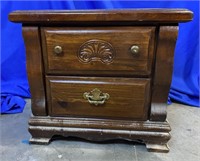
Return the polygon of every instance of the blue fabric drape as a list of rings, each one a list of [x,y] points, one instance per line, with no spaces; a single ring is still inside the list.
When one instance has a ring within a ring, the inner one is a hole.
[[[13,113],[22,112],[25,104],[24,97],[31,97],[28,84],[26,72],[25,50],[21,30],[22,25],[9,22],[8,15],[11,11],[18,10],[33,10],[56,9],[103,9],[126,8],[186,8],[192,10],[194,13],[194,21],[180,25],[180,30],[175,53],[175,61],[173,77],[169,97],[173,100],[186,104],[194,106],[199,106],[199,67],[198,69],[199,61],[199,6],[198,1],[152,1],[113,1],[106,0],[102,1],[5,1],[1,2],[1,113]]]

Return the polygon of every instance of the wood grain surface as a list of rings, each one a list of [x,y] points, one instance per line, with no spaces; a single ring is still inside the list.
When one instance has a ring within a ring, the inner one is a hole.
[[[47,92],[49,95],[48,100],[50,111],[50,116],[62,116],[85,117],[108,118],[118,118],[142,120],[147,120],[147,111],[149,107],[149,98],[150,80],[148,79],[115,78],[79,77],[53,77],[47,76]],[[99,105],[90,104],[87,100],[83,98],[83,93],[92,91],[96,87],[104,93],[108,93],[111,97],[105,101],[105,104]]]
[[[192,12],[186,9],[165,9],[161,8],[163,9],[138,9],[126,10],[128,9],[120,10],[74,10],[76,11],[70,10],[60,10],[54,11],[56,10],[24,11],[17,11],[10,13],[9,18],[11,21],[16,22],[21,22],[27,24],[51,24],[49,23],[65,24],[75,22],[79,22],[79,24],[82,22],[86,23],[101,22],[109,22],[109,24],[116,21],[125,23],[129,21],[130,22],[137,22],[141,23],[144,22],[151,23],[155,22],[160,23],[171,23],[184,22],[192,20],[193,16]]]
[[[40,35],[38,27],[23,27],[23,35],[26,47],[26,55],[27,67],[27,71],[30,88],[31,93],[32,113],[36,116],[41,115],[39,116],[43,116],[47,115],[46,100],[45,82],[44,79],[43,63],[41,49]]]
[[[125,76],[136,75],[150,75],[153,58],[154,43],[155,31],[155,27],[106,27],[93,27],[87,28],[88,27],[77,28],[73,27],[73,28],[55,28],[43,28],[42,31],[43,51],[45,63],[46,70],[47,74],[63,74],[94,75],[116,75],[120,76],[127,75]],[[91,40],[93,41],[93,46],[85,47],[84,46],[85,50],[92,50],[92,52],[102,59],[108,51],[112,46],[112,61],[108,63],[105,63],[100,60],[92,61],[87,63],[80,61],[80,50],[81,46]],[[139,53],[135,54],[131,53],[131,48],[134,44],[139,47]],[[57,46],[62,47],[62,54],[58,55],[54,53],[54,48]],[[110,45],[111,47],[98,43],[103,41]],[[104,52],[102,52],[102,47],[106,48]],[[99,45],[97,50],[95,44]]]
[[[158,43],[156,55],[155,69],[154,74],[153,89],[152,87],[151,113],[150,120],[157,121],[165,121],[167,116],[166,108],[167,106],[168,96],[170,88],[172,76],[173,69],[174,53],[177,38],[178,32],[178,26],[161,26],[159,32],[158,39]]]

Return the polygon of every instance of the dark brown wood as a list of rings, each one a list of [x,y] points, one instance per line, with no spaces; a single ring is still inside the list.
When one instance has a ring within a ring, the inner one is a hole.
[[[45,28],[41,31],[44,32],[43,39],[43,43],[46,66],[46,72],[49,74],[59,74],[66,75],[64,74],[83,75],[116,75],[120,76],[124,75],[128,76],[133,75],[151,75],[151,70],[153,55],[153,50],[154,49],[150,50],[150,46],[154,46],[155,27],[107,27],[109,28],[101,27],[96,27],[90,28],[86,27],[78,28],[68,28]],[[131,47],[136,44],[139,48],[139,53],[133,54],[131,51]],[[58,54],[54,53],[54,48],[57,46],[62,47],[62,53]],[[89,61],[84,57],[89,57],[92,53],[94,56]]]
[[[124,139],[130,141],[136,141],[144,143],[149,151],[162,152],[168,152],[169,150],[167,143],[170,138],[170,128],[169,124],[166,120],[166,110],[168,94],[170,88],[173,66],[173,57],[178,31],[178,23],[190,21],[193,15],[191,11],[183,9],[147,9],[145,10],[104,10],[82,11],[20,11],[12,12],[9,17],[12,22],[23,22],[23,31],[27,52],[27,64],[28,74],[32,97],[32,106],[33,116],[29,121],[29,131],[33,137],[29,141],[33,143],[48,144],[52,137],[55,135],[80,137],[88,140],[101,141],[112,139]]]
[[[31,143],[48,144],[53,136],[56,135],[66,136],[64,137],[73,136],[83,138],[88,140],[97,141],[103,141],[113,139],[120,139],[122,138],[129,141],[135,141],[145,143],[148,150],[151,151],[164,152],[168,152],[169,150],[167,143],[170,138],[171,137],[169,133],[170,129],[168,122],[164,122],[142,121],[138,122],[134,121],[116,120],[89,119],[89,118],[85,119],[77,118],[53,117],[49,118],[45,117],[32,117],[29,122],[29,132],[31,133],[32,137],[30,140]]]
[[[165,121],[166,119],[167,114],[166,109],[167,105],[168,95],[171,83],[173,69],[173,65],[174,51],[177,38],[178,30],[178,26],[161,26],[159,30],[157,51],[156,55],[155,70],[153,85],[152,94],[151,113],[150,120],[157,121]]]
[[[47,115],[46,103],[45,92],[44,78],[43,71],[43,63],[42,59],[41,46],[39,28],[37,27],[23,27],[23,34],[24,40],[26,47],[26,54],[27,66],[28,78],[30,87],[31,95],[32,113],[36,116],[43,116]]]
[[[140,22],[140,23],[144,22],[153,23],[151,22],[166,23],[171,23],[186,22],[192,20],[193,16],[192,12],[186,9],[135,9],[133,10],[78,10],[80,11],[74,10],[76,11],[70,10],[64,10],[53,11],[49,10],[35,11],[19,11],[13,12],[9,15],[9,19],[14,22],[20,22],[28,24],[42,24],[57,23],[64,24],[62,23],[83,22],[87,23],[86,22],[90,23],[97,22],[109,22],[111,23],[116,21],[125,22]]]
[[[65,116],[82,117],[89,118],[87,117],[102,118],[116,118],[120,119],[143,120],[147,120],[147,112],[149,104],[149,99],[150,81],[149,79],[117,78],[103,78],[89,77],[91,78],[83,77],[47,77],[47,92],[49,95],[48,101],[49,105],[50,116]],[[104,104],[98,105],[90,104],[87,100],[83,98],[83,93],[92,91],[95,87],[104,93],[108,93],[110,96],[108,100],[106,100]]]
[[[47,126],[52,127],[50,126],[59,127],[80,127],[93,128],[100,129],[102,128],[107,129],[111,129],[130,130],[143,131],[147,131],[150,129],[152,130],[150,131],[167,132],[171,131],[171,129],[168,123],[169,122],[155,122],[151,121],[151,125],[150,127],[148,121],[135,121],[133,122],[132,120],[106,119],[88,118],[84,118],[64,117],[51,117],[51,121],[49,121],[49,118],[45,117],[32,117],[29,122],[30,123],[28,124],[33,126],[37,124],[39,126]]]

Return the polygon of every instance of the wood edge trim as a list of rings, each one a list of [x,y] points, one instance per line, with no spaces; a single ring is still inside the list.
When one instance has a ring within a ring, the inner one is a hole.
[[[185,9],[159,9],[161,10],[157,9],[147,10],[143,9],[138,10],[137,9],[133,10],[74,10],[67,11],[69,10],[61,11],[63,10],[58,11],[52,10],[46,11],[42,10],[34,11],[15,11],[10,13],[9,16],[9,20],[13,22],[33,23],[37,23],[36,22],[41,24],[43,22],[48,23],[61,21],[62,20],[56,18],[57,16],[68,17],[65,19],[63,19],[63,22],[72,21],[76,22],[85,21],[93,22],[94,21],[121,21],[126,22],[124,21],[135,22],[157,22],[162,23],[166,22],[171,23],[185,22],[190,21],[193,19],[193,12],[189,10]],[[78,16],[80,18],[75,19],[74,20],[74,16]],[[97,13],[99,15],[97,19],[96,17]],[[172,17],[174,18],[169,18]]]

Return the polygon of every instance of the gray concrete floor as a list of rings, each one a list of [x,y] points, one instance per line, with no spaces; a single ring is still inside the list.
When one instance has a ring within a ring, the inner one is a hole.
[[[183,105],[173,103],[172,105],[168,106],[168,120],[172,128],[171,134],[172,136],[171,140],[169,141],[170,151],[169,153],[157,153],[147,152],[147,151],[144,145],[140,144],[124,142],[120,142],[98,143],[98,144],[81,140],[73,139],[68,139],[66,140],[62,139],[51,142],[48,146],[44,145],[30,145],[28,142],[30,135],[27,130],[28,126],[28,120],[31,114],[30,107],[30,100],[27,100],[27,104],[25,108],[23,113],[19,114],[5,115],[0,115],[0,161],[57,161],[61,160],[66,161],[200,161],[200,109]]]

